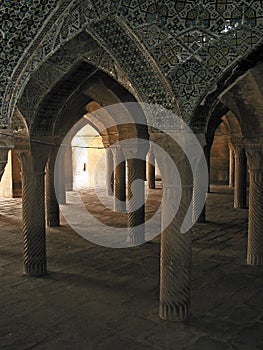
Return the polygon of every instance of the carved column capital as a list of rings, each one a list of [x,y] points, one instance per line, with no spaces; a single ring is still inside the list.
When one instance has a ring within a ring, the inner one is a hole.
[[[134,139],[126,139],[121,142],[121,148],[123,153],[125,157],[125,159],[136,158],[141,159],[145,159],[147,153],[149,149],[149,143],[147,140],[143,140],[139,139],[138,140]]]
[[[44,173],[45,166],[49,155],[50,149],[50,145],[46,143],[39,143],[35,142],[37,143],[25,143],[24,145],[20,145],[20,148],[16,149],[16,151],[19,161],[20,159],[21,165],[22,175],[26,175],[38,173]]]
[[[244,142],[242,138],[234,137],[231,138],[230,149],[231,147],[234,153],[235,159],[239,159],[243,158],[245,154],[244,153]]]
[[[245,148],[246,153],[249,165],[249,168],[251,172],[263,172],[263,140],[262,143],[256,143],[254,144],[250,143],[246,143]]]

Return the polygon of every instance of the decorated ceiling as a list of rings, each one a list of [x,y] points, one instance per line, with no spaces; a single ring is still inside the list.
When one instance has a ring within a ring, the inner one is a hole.
[[[53,55],[67,42],[84,30],[92,36],[104,53],[104,62],[90,59],[91,63],[112,75],[117,80],[124,80],[134,87],[138,96],[146,102],[158,102],[170,108],[176,100],[177,107],[185,120],[189,122],[197,106],[202,103],[209,92],[216,88],[217,81],[232,70],[242,59],[263,43],[263,1],[203,0],[199,1],[185,0],[172,1],[166,0],[89,0],[82,1],[54,0],[0,0],[1,8],[0,36],[1,106],[0,125],[6,126],[32,74],[42,63]],[[118,77],[110,67],[115,63],[119,70]],[[126,32],[125,36],[122,27]]]

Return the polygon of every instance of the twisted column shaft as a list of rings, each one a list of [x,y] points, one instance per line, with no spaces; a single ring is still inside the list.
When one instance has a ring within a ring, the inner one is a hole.
[[[145,170],[143,166],[145,167],[145,162],[142,162],[141,159],[131,158],[127,160],[128,168],[128,239],[127,239],[129,243],[136,244],[143,243],[145,240],[144,221],[145,223],[145,199],[144,176]],[[142,181],[135,181],[140,180]]]
[[[183,188],[181,203],[179,211],[168,227],[166,227],[166,223],[169,218],[169,212],[171,211],[176,193],[175,189],[167,188],[163,187],[162,226],[166,228],[162,231],[161,240],[161,251],[160,290],[160,301],[159,314],[162,319],[173,321],[183,321],[187,319],[189,313],[191,290],[191,274],[192,242],[191,232],[182,234],[180,230],[183,216],[187,209],[192,196],[192,187],[188,188]]]
[[[250,179],[249,202],[249,210],[248,233],[248,240],[247,259],[247,263],[253,265],[263,265],[263,238],[262,234],[263,228],[263,200],[262,202],[263,194],[263,170],[259,172],[250,171]]]
[[[248,158],[250,179],[249,198],[248,230],[248,238],[247,259],[247,263],[251,265],[263,265],[263,241],[262,237],[263,225],[263,200],[262,202],[263,194],[263,139],[259,144],[248,143],[246,146],[246,153]]]
[[[114,172],[113,157],[112,152],[110,148],[106,148],[106,186],[107,194],[111,196],[113,195],[114,183]]]
[[[205,217],[206,211],[204,201],[205,203],[205,200],[201,184],[202,184],[202,174],[200,170],[199,168],[199,172],[194,174],[193,179],[193,198],[192,217],[193,223],[200,222],[198,223],[205,222]],[[202,210],[200,213],[201,207],[202,205]]]
[[[114,166],[114,210],[118,212],[125,212],[126,210],[126,166],[124,157],[122,152],[120,148],[115,148],[114,150],[113,148]]]
[[[246,164],[246,157],[245,152],[243,147],[236,146],[234,147],[235,157],[235,178],[234,199],[234,207],[237,208],[245,208],[246,206],[246,171],[247,173]]]
[[[193,178],[191,168],[186,155],[183,150],[168,135],[156,134],[150,136],[154,140],[153,136],[155,136],[156,143],[164,149],[167,155],[163,155],[156,157],[161,174],[163,186],[163,193],[161,219],[162,226],[161,243],[160,270],[160,295],[159,314],[160,318],[171,321],[183,321],[187,319],[189,314],[191,293],[192,235],[191,231],[181,233],[182,225],[189,209],[192,197],[193,185]],[[177,182],[176,176],[171,165],[171,158],[175,163],[180,175],[180,182]],[[180,190],[182,190],[180,204],[178,201]],[[177,135],[174,135],[175,140]]]
[[[52,150],[49,157],[46,168],[46,211],[47,215],[46,219],[48,227],[55,227],[60,225],[59,206],[56,196],[55,189],[55,181],[54,179],[55,173],[54,173],[56,157],[57,153],[56,150]]]
[[[38,276],[46,274],[46,242],[45,219],[45,202],[44,179],[44,171],[49,151],[49,147],[41,144],[28,145],[24,150],[17,150],[17,155],[21,164],[22,176],[22,205],[23,227],[24,266],[24,273],[30,276]]]
[[[45,220],[44,190],[44,173],[23,173],[22,176],[23,221],[23,231],[24,253],[24,273],[30,276],[38,276],[46,274],[46,243]]]

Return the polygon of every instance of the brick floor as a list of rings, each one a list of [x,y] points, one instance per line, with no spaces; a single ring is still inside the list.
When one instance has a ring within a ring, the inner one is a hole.
[[[263,267],[246,266],[247,209],[233,209],[233,192],[228,187],[214,187],[208,196],[207,211],[208,223],[195,225],[193,239],[192,316],[188,322],[175,324],[159,320],[158,315],[159,273],[159,237],[148,243],[135,248],[117,249],[105,248],[86,241],[76,233],[64,222],[62,227],[47,230],[48,265],[49,274],[42,278],[29,278],[22,275],[21,212],[21,201],[17,199],[0,199],[0,331],[0,349],[100,349],[139,349],[236,350],[261,350],[263,346]],[[161,194],[160,188],[150,192],[147,210],[147,216],[152,215],[153,208],[157,208]],[[95,213],[99,206],[92,192],[82,194],[84,199],[90,203]],[[104,210],[100,215],[107,221],[111,216]],[[122,225],[126,216],[113,218]]]

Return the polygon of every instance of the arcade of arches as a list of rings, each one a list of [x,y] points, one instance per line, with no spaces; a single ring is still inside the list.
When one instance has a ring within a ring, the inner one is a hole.
[[[157,181],[163,192],[161,219],[163,225],[170,207],[171,185],[158,169],[165,166],[166,159],[156,159],[149,140],[161,146],[177,164],[182,178],[182,202],[174,219],[161,233],[159,318],[168,321],[186,321],[190,318],[192,254],[192,229],[182,235],[179,226],[186,214],[186,209],[193,198],[193,216],[200,230],[205,229],[207,205],[195,218],[195,201],[198,201],[198,185],[180,148],[173,143],[168,135],[175,135],[180,131],[175,117],[183,120],[195,134],[206,157],[209,173],[208,196],[214,187],[233,189],[233,203],[236,210],[242,209],[248,212],[247,245],[246,263],[253,269],[263,265],[263,21],[263,1],[124,1],[120,0],[102,1],[31,1],[12,7],[2,5],[2,70],[1,85],[2,93],[0,123],[0,196],[4,198],[21,198],[23,209],[23,272],[28,276],[44,276],[48,273],[46,251],[46,227],[61,227],[60,205],[66,204],[66,192],[99,187],[113,200],[113,212],[126,213],[128,231],[127,244],[136,245],[144,242],[145,205],[134,211],[133,207],[145,194],[145,187],[154,191]],[[142,102],[159,105],[173,113],[160,115],[153,121],[141,106]],[[130,112],[123,107],[118,114],[109,113],[108,106],[139,102]],[[141,179],[139,191],[132,192],[133,181]],[[113,146],[122,140],[132,140],[127,147]],[[12,34],[11,23],[17,28],[16,36]],[[40,9],[39,21],[34,21]],[[59,189],[56,197],[55,187]]]

